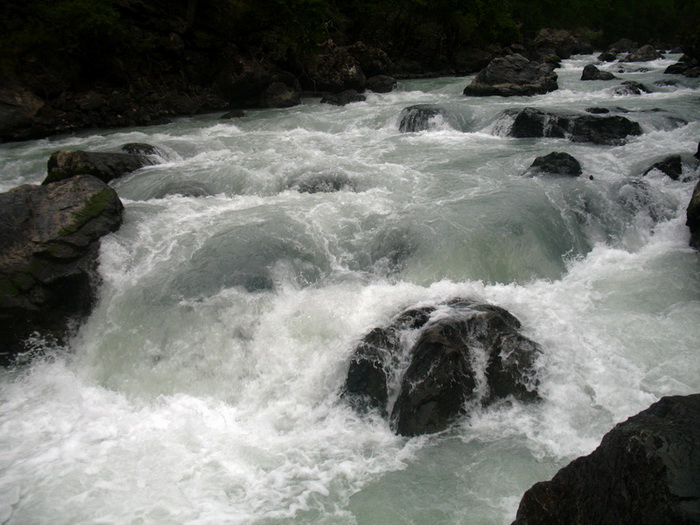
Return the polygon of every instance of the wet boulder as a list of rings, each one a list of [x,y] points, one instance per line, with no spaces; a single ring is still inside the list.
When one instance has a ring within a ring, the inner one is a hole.
[[[526,173],[533,175],[542,174],[570,176],[575,177],[581,175],[582,171],[580,163],[574,157],[567,153],[563,152],[553,152],[548,155],[537,157]]]
[[[605,81],[615,79],[615,75],[607,71],[602,71],[597,68],[594,64],[589,64],[584,67],[581,78],[582,81],[595,80],[601,80]]]
[[[535,360],[540,353],[539,345],[519,333],[520,323],[512,314],[499,307],[464,299],[455,299],[438,305],[410,309],[402,313],[389,326],[372,330],[358,346],[352,356],[343,396],[357,409],[375,409],[384,414],[390,414],[391,427],[400,435],[413,436],[442,431],[470,409],[508,398],[531,402],[538,398]],[[404,372],[401,363],[409,363]],[[391,399],[397,400],[389,407]]]
[[[444,113],[444,109],[440,106],[428,104],[421,104],[412,106],[403,109],[400,118],[399,127],[399,131],[403,133],[416,132],[427,130],[431,128],[431,120]]]
[[[681,155],[671,155],[658,162],[655,163],[646,170],[642,175],[646,175],[652,171],[657,170],[674,180],[678,180],[682,176],[683,166]]]
[[[629,136],[641,135],[642,131],[639,124],[624,117],[616,115],[610,116],[598,116],[587,114],[570,114],[547,111],[535,108],[505,110],[502,117],[512,122],[506,135],[517,138],[537,138],[541,137],[556,138],[565,138],[575,142],[583,142],[606,145],[616,145],[624,143]]]
[[[700,250],[700,181],[695,187],[686,212],[686,224],[691,232],[690,246],[696,249]]]
[[[471,96],[529,96],[547,93],[558,89],[557,76],[551,65],[531,61],[519,54],[513,54],[497,58],[491,61],[487,67],[477,74],[471,84],[464,89],[464,95]]]
[[[462,112],[439,105],[433,104],[418,104],[403,109],[399,117],[399,132],[404,133],[419,132],[434,129],[442,124],[446,124],[451,128],[460,131],[467,131],[471,124],[470,120]]]
[[[48,184],[78,175],[92,175],[107,183],[126,174],[137,170],[145,166],[154,164],[153,160],[147,155],[131,153],[91,152],[79,150],[60,150],[53,153],[49,159],[47,167],[48,173],[42,184]]]
[[[24,185],[0,195],[0,261],[0,360],[6,363],[11,356],[23,350],[23,341],[34,331],[59,337],[64,334],[71,319],[86,314],[94,298],[93,280],[100,238],[121,226],[123,207],[115,191],[97,178],[89,175],[80,175],[44,186]]]
[[[618,86],[613,90],[613,95],[624,96],[636,95],[640,95],[643,93],[650,93],[652,92],[649,88],[642,84],[638,82],[634,81],[624,81]]]
[[[619,424],[604,437],[599,447],[589,455],[575,460],[558,472],[551,480],[535,484],[522,497],[514,525],[577,523],[635,525],[642,523],[650,525],[700,524],[700,394],[665,397],[647,409]]]
[[[653,46],[649,45],[645,45],[630,52],[625,57],[620,60],[626,62],[637,62],[650,61],[658,59],[663,58],[663,55],[656,51]]]
[[[351,103],[359,102],[363,102],[366,100],[366,96],[361,94],[354,90],[349,90],[336,94],[330,93],[326,95],[321,99],[321,103],[339,106],[344,106]]]

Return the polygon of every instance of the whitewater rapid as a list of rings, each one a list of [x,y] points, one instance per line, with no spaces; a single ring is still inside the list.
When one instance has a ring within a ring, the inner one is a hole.
[[[65,348],[37,338],[23,365],[0,372],[0,524],[15,524],[504,524],[512,522],[523,491],[580,455],[590,453],[611,427],[666,395],[700,392],[700,259],[690,247],[684,212],[700,173],[692,157],[700,139],[699,81],[662,75],[671,58],[639,65],[647,70],[618,73],[619,63],[603,66],[621,77],[654,86],[655,92],[634,97],[613,96],[613,83],[578,81],[589,57],[572,57],[558,70],[560,90],[539,97],[470,99],[460,95],[469,77],[405,81],[391,94],[368,94],[367,101],[339,108],[311,99],[292,109],[247,111],[247,117],[224,122],[209,114],[149,128],[96,132],[0,146],[0,191],[43,180],[48,156],[57,149],[112,151],[129,142],[147,142],[159,148],[162,161],[112,183],[126,206],[123,228],[101,241],[99,303]],[[544,348],[538,365],[542,402],[526,405],[509,401],[473,414],[442,434],[408,439],[395,436],[381,417],[355,414],[339,397],[352,349],[370,329],[385,324],[406,307],[464,296],[506,308],[522,322],[524,334]],[[514,139],[503,136],[499,115],[505,109],[525,106],[578,111],[593,106],[623,108],[645,133],[620,146],[597,146],[556,139]],[[577,179],[522,176],[536,156],[563,150],[580,160],[584,173]],[[439,104],[459,116],[459,126],[438,117],[427,132],[398,133],[401,109],[419,103]],[[640,177],[651,164],[674,152],[684,154],[684,176],[676,182],[656,171]],[[302,193],[298,186],[309,177],[341,178],[347,185],[334,193]],[[679,84],[659,87],[654,82],[671,77]]]

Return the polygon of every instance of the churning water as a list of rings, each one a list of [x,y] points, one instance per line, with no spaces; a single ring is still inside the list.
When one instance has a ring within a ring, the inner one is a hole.
[[[100,261],[101,285],[98,305],[65,349],[37,339],[35,359],[0,375],[0,523],[7,524],[509,524],[523,492],[534,482],[548,478],[574,457],[591,452],[608,429],[665,395],[700,392],[700,259],[689,247],[684,213],[699,174],[692,157],[700,138],[699,81],[662,75],[672,60],[605,68],[655,89],[640,96],[614,96],[614,82],[579,82],[582,69],[594,56],[565,60],[556,92],[531,98],[468,98],[460,95],[469,78],[406,81],[393,94],[368,94],[367,101],[338,108],[311,99],[291,109],[250,111],[241,119],[221,122],[213,114],[149,128],[104,132],[0,146],[0,190],[43,180],[48,155],[56,149],[115,150],[126,142],[148,142],[160,148],[162,160],[113,184],[126,206],[124,227],[103,240]],[[543,401],[528,405],[510,401],[475,413],[440,435],[407,439],[393,435],[382,418],[357,415],[338,398],[351,353],[363,335],[411,306],[460,296],[500,305],[522,320],[525,334],[544,347],[538,367]],[[503,136],[508,123],[498,117],[507,108],[529,106],[559,110],[609,107],[640,123],[645,133],[621,146],[597,146],[558,139],[514,139]],[[553,151],[566,151],[582,162],[583,176],[573,179],[522,176],[535,158]],[[398,133],[401,109],[414,104],[436,104],[446,109],[425,132]],[[651,164],[674,152],[685,156],[683,180],[675,181],[657,172],[641,175]],[[303,190],[320,185],[340,191],[309,193]],[[675,85],[653,85],[673,78]]]

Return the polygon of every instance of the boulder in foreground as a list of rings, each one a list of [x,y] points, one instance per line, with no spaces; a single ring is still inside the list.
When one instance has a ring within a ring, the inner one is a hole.
[[[413,436],[443,431],[460,416],[472,409],[511,397],[525,402],[538,399],[535,361],[540,353],[539,345],[519,333],[520,322],[503,308],[465,299],[455,299],[445,303],[406,310],[388,326],[376,328],[366,335],[353,353],[343,395],[358,411],[376,410],[385,416],[389,414],[392,428],[400,435]],[[391,398],[397,401],[389,407]],[[404,373],[402,363],[408,365]],[[408,346],[405,341],[416,341]]]
[[[547,93],[558,89],[557,76],[551,65],[531,61],[519,54],[514,54],[492,60],[487,67],[478,73],[470,85],[466,87],[463,93],[468,96],[529,96]]]
[[[552,480],[538,483],[529,489],[522,498],[514,525],[597,524],[638,525],[687,525],[700,523],[700,394],[686,396],[665,397],[646,410],[619,424],[604,437],[599,447],[588,456],[577,459],[559,471]]]
[[[86,314],[92,305],[94,294],[92,285],[100,237],[118,229],[121,224],[123,207],[115,191],[97,178],[87,175],[80,175],[44,186],[24,185],[0,195],[0,243],[3,247],[0,257],[0,363],[8,363],[13,355],[24,350],[23,342],[33,331],[62,338],[70,320]]]

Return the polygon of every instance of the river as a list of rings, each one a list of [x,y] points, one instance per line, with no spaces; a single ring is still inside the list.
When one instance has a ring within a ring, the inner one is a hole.
[[[601,66],[625,80],[635,80],[653,88],[654,93],[618,97],[611,92],[620,81],[579,81],[583,68],[594,56],[575,56],[558,68],[560,90],[531,98],[467,98],[461,94],[470,77],[404,81],[390,94],[368,94],[365,102],[336,107],[311,99],[292,109],[248,110],[244,118],[224,121],[208,114],[154,127],[93,132],[0,146],[0,191],[43,180],[49,155],[59,149],[114,151],[127,142],[147,142],[160,149],[160,162],[112,183],[126,206],[123,228],[102,240],[99,271],[102,279],[98,303],[66,347],[37,338],[26,364],[0,371],[0,523],[9,525],[146,524],[318,524],[337,525],[510,524],[524,491],[577,457],[591,452],[610,428],[666,395],[700,393],[700,258],[688,245],[685,211],[699,172],[691,160],[700,140],[700,81],[662,74],[672,60]],[[542,401],[532,404],[507,402],[472,413],[441,434],[407,439],[394,435],[381,417],[356,415],[339,397],[353,348],[370,329],[386,324],[406,307],[464,296],[506,308],[522,322],[524,335],[543,345],[538,367]],[[506,138],[501,111],[525,105],[565,111],[607,106],[640,123],[644,133],[619,146],[601,146],[556,139]],[[566,151],[582,162],[581,178],[523,176],[536,156]],[[427,132],[398,133],[401,109],[422,103],[442,105],[455,119],[436,118]],[[685,155],[683,179],[675,181],[656,171],[640,177],[651,164],[674,152]],[[298,190],[317,179],[340,182],[341,191],[309,193]],[[676,85],[654,85],[674,78]]]

